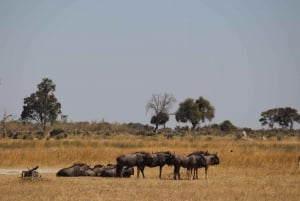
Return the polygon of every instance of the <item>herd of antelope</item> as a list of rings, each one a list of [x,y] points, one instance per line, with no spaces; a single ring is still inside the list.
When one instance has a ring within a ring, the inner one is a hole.
[[[142,151],[140,152],[136,152],[134,153],[121,155],[116,158],[116,164],[100,165],[95,165],[93,168],[88,165],[84,163],[76,163],[69,167],[61,169],[56,173],[56,176],[61,177],[84,176],[116,177],[129,177],[134,174],[134,167],[138,168],[137,169],[137,179],[141,173],[144,179],[145,176],[144,171],[145,167],[159,167],[159,178],[161,178],[163,166],[168,165],[174,166],[174,171],[173,180],[181,179],[180,174],[180,168],[186,168],[189,179],[198,179],[198,168],[205,168],[205,177],[207,180],[207,170],[210,165],[217,165],[221,162],[217,154],[212,154],[207,152],[199,151],[193,152],[189,154],[183,155],[176,155],[168,151],[164,152],[149,153]],[[37,172],[38,166],[35,167],[26,171],[22,171],[21,178],[36,178],[42,176]],[[299,169],[300,167],[300,155],[297,161]]]
[[[144,179],[145,176],[144,171],[145,167],[159,167],[159,178],[161,178],[162,173],[162,169],[164,165],[174,166],[174,172],[173,179],[181,179],[180,174],[180,167],[187,169],[189,179],[198,179],[198,168],[205,168],[205,178],[207,178],[207,170],[210,165],[218,165],[220,162],[219,158],[216,154],[212,154],[207,152],[199,151],[184,155],[176,155],[168,151],[164,152],[149,153],[141,151],[143,152],[136,152],[131,154],[127,154],[121,155],[116,158],[116,164],[101,165],[99,164],[92,167],[84,163],[76,163],[69,167],[61,169],[55,175],[59,177],[82,176],[89,176],[112,177],[129,177],[134,174],[134,167],[138,168],[137,169],[137,179],[141,173]],[[31,170],[22,172],[22,177],[36,177],[36,174],[40,176],[37,171],[38,166]]]

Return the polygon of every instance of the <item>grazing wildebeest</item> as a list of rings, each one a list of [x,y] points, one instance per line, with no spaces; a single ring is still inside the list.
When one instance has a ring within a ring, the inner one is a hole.
[[[203,165],[198,167],[198,168],[205,167],[205,177],[207,180],[207,176],[208,166],[211,165],[218,165],[220,163],[219,156],[218,158],[217,154],[213,154],[206,152],[200,151],[196,151],[198,152],[194,152],[188,155],[189,156],[201,156],[205,159],[206,163],[205,161],[206,164],[201,164]],[[195,175],[197,179],[198,177],[197,170],[194,170],[194,177]],[[196,172],[196,176],[195,174]]]
[[[149,155],[149,158],[147,166],[151,167],[155,167],[159,166],[160,168],[159,175],[160,180],[161,178],[162,170],[163,166],[167,164],[168,165],[174,165],[175,161],[175,155],[168,151],[164,152],[157,152]]]
[[[300,169],[300,155],[298,158],[298,166]]]
[[[90,171],[91,169],[87,164],[81,163],[76,163],[71,166],[72,167],[64,168],[60,170],[56,173],[56,176],[66,176],[64,177],[73,176],[89,176],[89,174],[94,174]]]
[[[118,156],[116,160],[117,162],[117,167],[116,171],[117,177],[122,177],[123,173],[122,174],[123,168],[124,166],[128,167],[132,167],[136,166],[137,168],[137,178],[139,178],[140,171],[142,174],[143,178],[145,177],[144,174],[144,169],[149,163],[149,153],[145,152],[136,152],[136,153]]]
[[[22,171],[21,176],[23,178],[27,177],[31,177],[31,179],[39,177],[41,177],[41,176],[37,171],[37,170],[39,167],[37,166],[33,168],[26,171]]]

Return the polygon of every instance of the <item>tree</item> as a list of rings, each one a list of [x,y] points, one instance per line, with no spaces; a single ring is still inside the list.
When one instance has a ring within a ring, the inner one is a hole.
[[[201,118],[201,116],[198,105],[196,103],[192,98],[188,98],[183,102],[179,104],[179,108],[176,113],[175,116],[177,122],[180,122],[185,123],[190,122],[192,125],[192,130],[196,130],[195,129]]]
[[[45,133],[47,124],[52,124],[57,118],[57,117],[61,112],[61,105],[58,101],[54,94],[54,93],[56,86],[53,82],[53,81],[47,78],[44,78],[41,83],[37,86],[38,90],[34,93],[33,93],[28,97],[24,98],[24,102],[23,111],[21,114],[21,119],[24,120],[32,120],[37,122],[41,124],[43,128],[44,133]]]
[[[162,94],[153,94],[151,99],[148,102],[146,106],[146,110],[147,112],[151,111],[152,113],[151,123],[155,124],[155,133],[157,130],[159,125],[163,123],[160,122],[164,121],[163,126],[169,120],[169,116],[168,118],[165,118],[165,114],[169,115],[169,111],[172,106],[176,101],[176,100],[173,95],[166,93]]]
[[[269,127],[269,128],[273,129],[277,117],[278,109],[276,108],[274,109],[270,109],[261,113],[261,117],[262,116],[259,120],[260,123],[261,121],[262,126],[268,125]]]
[[[281,127],[287,129],[285,128],[289,128],[291,131],[293,128],[294,122],[296,122],[300,123],[300,116],[295,108],[286,107],[284,108],[276,108],[270,109],[261,113],[261,117],[262,116],[259,120],[263,126],[267,125],[272,129],[276,123]]]
[[[289,130],[292,130],[293,128],[294,122],[296,122],[300,123],[300,116],[297,111],[298,110],[288,107],[284,108],[279,108],[278,111],[278,115],[276,119],[276,120],[281,127],[284,128],[289,128]]]
[[[165,125],[168,120],[169,120],[169,115],[166,113],[162,112],[157,115],[153,115],[150,122],[151,124],[160,125],[164,125],[164,129],[165,127]]]
[[[197,103],[200,114],[200,119],[203,124],[205,121],[206,120],[211,121],[214,117],[215,109],[210,103],[210,102],[201,96],[197,101],[196,99],[196,105]]]
[[[210,104],[210,102],[201,96],[200,98],[195,101],[191,98],[186,99],[184,102],[180,103],[178,111],[176,113],[176,121],[185,123],[189,121],[192,125],[192,130],[195,130],[196,126],[201,122],[204,123],[206,119],[207,120],[211,121],[214,117],[215,108]]]
[[[232,121],[226,120],[224,121],[220,124],[220,130],[226,132],[232,131],[236,129],[236,127],[230,122]]]

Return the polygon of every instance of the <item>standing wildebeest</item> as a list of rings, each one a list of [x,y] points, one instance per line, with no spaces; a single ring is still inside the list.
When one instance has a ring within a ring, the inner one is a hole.
[[[90,171],[91,169],[87,164],[81,163],[76,163],[71,166],[72,167],[64,168],[60,170],[56,173],[56,176],[66,176],[64,177],[71,176],[90,176],[88,175],[90,174],[94,174]],[[91,176],[93,175],[90,175]]]
[[[149,153],[145,152],[136,152],[136,153],[118,156],[116,160],[117,162],[117,167],[116,171],[117,177],[122,177],[123,172],[122,174],[123,168],[124,166],[131,167],[137,166],[137,178],[139,178],[139,173],[141,172],[144,179],[144,170],[145,166],[149,164]]]
[[[181,167],[186,168],[190,170],[191,164],[192,163],[191,160],[190,156],[186,155],[178,155],[175,157],[174,166],[174,177],[172,177],[176,180],[178,176],[178,179],[181,179],[180,174],[180,169]],[[189,173],[190,171],[188,171],[188,172]]]
[[[187,168],[190,173],[190,179],[198,179],[198,169],[204,167],[206,175],[207,175],[208,164],[204,156],[200,154],[195,154],[193,155],[188,155],[190,158],[190,166]]]
[[[202,166],[201,164],[198,168],[205,167],[205,177],[207,180],[207,176],[208,166],[211,165],[218,165],[220,163],[219,156],[218,158],[217,154],[211,154],[207,152],[199,151],[189,154],[188,156],[199,156],[198,159],[194,159],[197,160],[204,160],[200,158],[204,158],[205,160],[205,165],[202,161]],[[194,169],[194,178],[197,178],[198,180],[198,170],[196,169],[197,167],[197,165],[195,165]],[[198,163],[200,163],[199,161]]]
[[[151,167],[155,167],[159,166],[160,168],[159,174],[159,178],[161,179],[162,169],[163,166],[167,164],[168,165],[174,165],[175,159],[175,155],[168,151],[166,152],[157,152],[149,155],[149,158],[147,166]]]

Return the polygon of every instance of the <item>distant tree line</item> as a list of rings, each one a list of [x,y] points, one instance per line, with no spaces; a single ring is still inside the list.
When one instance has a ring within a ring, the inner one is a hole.
[[[215,116],[215,107],[210,102],[201,95],[198,99],[188,98],[181,102],[175,112],[170,112],[171,109],[176,101],[175,97],[171,94],[165,93],[163,94],[153,94],[152,96],[146,105],[146,111],[151,113],[150,123],[154,125],[154,130],[156,133],[160,125],[166,128],[166,124],[169,120],[169,115],[174,115],[177,122],[186,123],[191,123],[191,130],[194,131],[199,128],[201,123],[210,122]],[[53,125],[53,123],[57,121],[57,117],[61,114],[61,106],[54,94],[56,86],[51,79],[45,78],[37,86],[37,91],[33,93],[28,97],[24,98],[23,110],[21,114],[21,120],[27,122],[36,122],[43,126],[42,127],[44,134],[48,125]],[[300,116],[295,108],[288,107],[281,107],[267,110],[261,113],[261,117],[259,121],[263,126],[267,126],[272,129],[278,126],[284,129],[292,130],[294,126],[294,123],[300,123]],[[214,124],[211,126],[223,131],[231,131],[237,128],[228,120],[226,120],[219,125]],[[4,132],[6,135],[6,116],[4,116],[2,123]],[[57,130],[50,135],[56,135],[62,130]],[[150,130],[148,126],[146,130]]]

